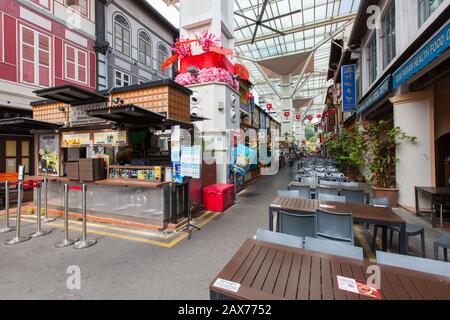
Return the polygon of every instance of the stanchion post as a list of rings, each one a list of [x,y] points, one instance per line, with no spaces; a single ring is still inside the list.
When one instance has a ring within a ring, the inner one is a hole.
[[[61,241],[56,244],[55,247],[60,248],[62,248],[70,246],[74,244],[78,239],[70,239],[69,236],[69,185],[65,183],[64,188],[64,240]]]
[[[21,212],[23,193],[23,183],[21,180],[18,184],[18,199],[17,203],[16,224],[16,237],[5,242],[6,245],[13,245],[22,243],[28,241],[32,237],[28,236],[21,236]]]
[[[56,220],[55,218],[49,218],[48,215],[48,178],[46,177],[44,177],[43,185],[44,197],[44,211],[45,213],[43,222],[46,223],[52,222]]]
[[[10,203],[9,194],[10,188],[9,181],[6,181],[5,184],[5,228],[1,229],[0,230],[0,234],[8,233],[14,231],[15,229],[15,227],[11,226],[10,223],[10,214],[9,209]]]
[[[42,237],[51,233],[52,230],[42,230],[41,211],[41,200],[42,184],[37,182],[36,187],[36,192],[37,200],[36,211],[37,216],[36,221],[37,228],[36,232],[31,235],[32,238],[37,238]]]
[[[83,249],[88,248],[95,245],[98,241],[93,239],[89,240],[87,238],[87,204],[86,200],[87,194],[87,187],[84,183],[82,186],[82,220],[83,218],[82,225],[82,240],[75,243],[74,246],[75,249]]]

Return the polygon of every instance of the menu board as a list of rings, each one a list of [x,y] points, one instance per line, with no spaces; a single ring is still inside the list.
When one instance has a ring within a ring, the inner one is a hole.
[[[44,174],[59,176],[59,135],[55,134],[51,134],[47,135],[41,135],[39,138],[39,173]]]
[[[119,131],[96,132],[94,134],[94,145],[122,145],[127,144],[127,132],[126,130],[123,130]]]
[[[201,169],[201,149],[199,145],[194,145],[196,146],[190,147],[182,146],[181,151],[181,168],[180,173],[182,177],[191,177],[195,179],[200,179]]]
[[[77,147],[84,146],[88,146],[91,144],[90,139],[90,134],[88,133],[79,133],[75,134],[63,134],[62,137],[62,147],[64,148]]]

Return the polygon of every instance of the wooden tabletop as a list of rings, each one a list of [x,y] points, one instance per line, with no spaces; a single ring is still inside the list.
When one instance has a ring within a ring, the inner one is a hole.
[[[448,187],[423,187],[417,186],[416,189],[433,195],[441,195],[450,196],[450,188]]]
[[[302,183],[297,182],[293,182],[288,186],[293,187],[310,187],[310,189],[314,190],[318,187],[322,188],[337,189],[340,191],[344,189],[347,190],[357,191],[361,190],[365,192],[367,194],[369,194],[370,193],[366,190],[360,187],[355,187],[340,185],[331,186],[331,185],[311,184]]]
[[[314,213],[318,209],[330,212],[343,213],[352,213],[355,222],[358,222],[388,224],[405,224],[406,222],[389,208],[371,206],[366,204],[344,203],[299,198],[277,197],[270,206],[271,209],[305,212],[308,213]]]
[[[366,300],[372,298],[340,290],[337,284],[337,275],[365,282],[368,276],[366,270],[370,263],[318,253],[255,240],[248,239],[220,273],[210,286],[211,291],[233,299],[248,300],[266,300],[277,299],[300,300]],[[380,265],[381,271],[381,295],[384,300],[450,300],[450,279],[425,273]],[[240,288],[236,293],[213,286],[217,278],[240,284]]]

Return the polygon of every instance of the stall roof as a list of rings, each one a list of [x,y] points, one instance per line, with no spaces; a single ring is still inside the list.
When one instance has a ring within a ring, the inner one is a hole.
[[[117,106],[111,107],[86,109],[88,115],[94,117],[122,124],[137,125],[149,125],[162,124],[166,118],[165,114],[156,113],[135,105],[130,104],[128,105]]]
[[[65,85],[62,86],[44,89],[38,90],[34,92],[37,96],[51,101],[59,102],[70,105],[84,104],[100,102],[104,102],[107,98],[104,95],[94,92],[72,85]]]
[[[0,127],[10,127],[39,130],[49,130],[62,128],[63,124],[59,124],[42,121],[35,120],[30,118],[20,117],[19,118],[3,119],[0,120]]]

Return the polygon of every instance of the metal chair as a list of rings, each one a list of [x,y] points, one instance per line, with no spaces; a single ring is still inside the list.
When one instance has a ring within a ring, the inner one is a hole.
[[[319,196],[322,194],[333,195],[338,196],[339,194],[338,189],[336,188],[320,186],[317,186],[315,191],[316,199],[319,199]]]
[[[296,190],[279,190],[277,193],[278,196],[281,197],[297,198],[301,198],[301,196],[300,191]]]
[[[310,199],[311,197],[311,190],[309,186],[302,186],[292,185],[288,187],[292,190],[299,191],[300,197],[303,198]]]
[[[315,219],[315,215],[289,212],[283,211],[279,211],[277,215],[277,231],[281,233],[301,237],[309,236],[312,237],[316,237],[316,229],[315,225],[316,223]]]
[[[305,250],[320,252],[327,254],[349,258],[363,261],[362,260],[364,259],[363,250],[362,248],[354,246],[340,242],[329,240],[306,237],[304,246]]]
[[[390,203],[389,198],[385,197],[381,197],[377,198],[372,198],[370,202],[371,205],[374,206],[379,207],[383,207],[390,208],[391,207]]]
[[[434,245],[434,258],[435,260],[439,260],[439,248],[443,248],[444,254],[444,261],[448,263],[448,250],[450,247],[450,233],[444,231],[441,237],[441,238],[435,241],[433,247]]]
[[[353,215],[350,213],[334,213],[321,210],[317,209],[316,212],[316,233],[318,238],[323,238],[336,241],[348,243],[354,245]]]
[[[385,265],[390,266],[422,272],[429,273],[441,276],[450,277],[450,267],[448,263],[444,262],[427,259],[396,254],[377,251],[376,254],[377,264]]]
[[[341,196],[345,196],[346,198],[346,202],[351,203],[365,204],[365,194],[364,190],[356,190],[342,189],[340,193]]]
[[[346,197],[344,196],[340,196],[324,194],[319,194],[319,196],[318,200],[326,201],[330,201],[337,202],[346,203]]]
[[[291,247],[303,249],[303,238],[286,234],[279,233],[261,229],[258,229],[256,235],[256,240],[274,243]]]

